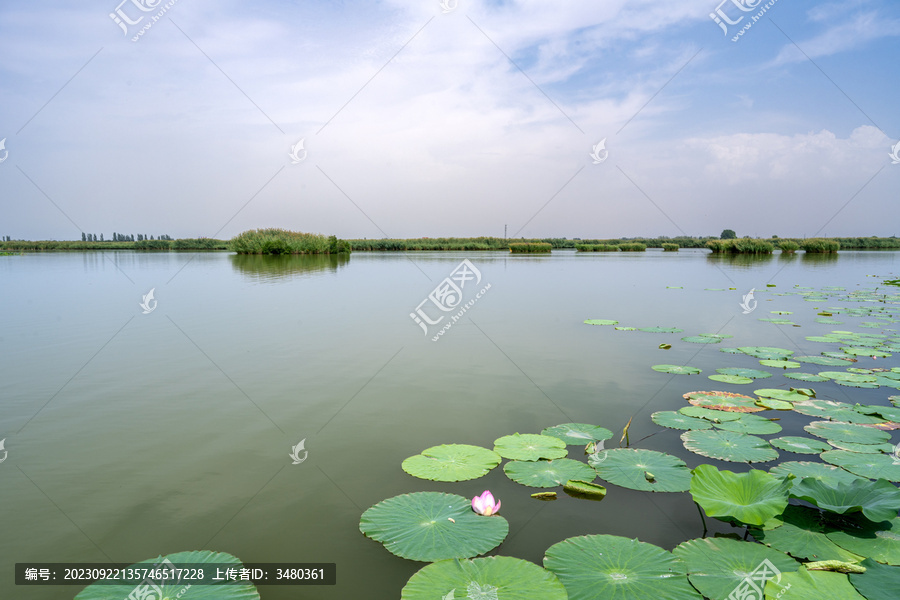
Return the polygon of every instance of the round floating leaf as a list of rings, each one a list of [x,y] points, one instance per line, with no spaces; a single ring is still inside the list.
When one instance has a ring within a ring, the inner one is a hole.
[[[760,359],[783,359],[794,354],[794,351],[775,347],[740,347],[739,350],[744,353]]]
[[[857,362],[857,359],[844,353],[840,352],[822,352],[821,355],[823,356],[842,359],[846,362]]]
[[[191,586],[189,592],[181,597],[187,600],[259,600],[259,595],[253,583],[223,582]],[[241,560],[230,554],[204,550],[179,552],[161,557],[144,560],[130,566],[134,568],[150,568],[166,559],[175,565],[202,564],[232,565],[239,570],[242,566]],[[99,582],[88,586],[75,596],[75,600],[105,600],[126,599],[137,588],[134,582],[121,585]],[[161,588],[162,598],[176,598],[190,581],[183,580],[179,582],[155,582]],[[166,563],[159,566],[165,568]],[[156,598],[155,594],[149,598]]]
[[[821,458],[827,462],[841,467],[847,471],[866,478],[877,479],[883,478],[893,482],[900,482],[900,464],[891,455],[883,454],[864,454],[840,450],[833,450],[822,453]]]
[[[551,600],[567,600],[567,594],[563,585],[554,574],[530,562],[516,558],[501,556],[492,556],[467,560],[444,560],[425,566],[411,577],[401,592],[401,600],[451,600],[467,598],[471,600],[532,600],[536,598]]]
[[[692,471],[693,475],[690,485],[690,491],[695,502],[699,504],[709,516],[729,520],[734,520],[751,525],[761,525],[783,512],[788,504],[791,482],[789,478],[780,478],[761,470],[754,470],[739,474],[724,470],[720,471],[711,465],[701,464]]]
[[[607,491],[604,486],[587,481],[579,480],[569,480],[564,484],[563,488],[566,493],[573,497],[597,501],[603,500]]]
[[[801,364],[797,362],[789,360],[769,359],[764,359],[759,361],[761,365],[766,366],[778,368],[787,369],[800,368]]]
[[[896,600],[896,594],[900,586],[900,567],[886,566],[867,558],[859,564],[867,570],[862,574],[853,573],[849,574],[849,579],[852,585],[868,600]]]
[[[607,325],[615,325],[620,322],[616,320],[600,319],[590,319],[584,321],[585,324],[594,325],[598,325],[602,326]]]
[[[512,461],[507,463],[503,469],[506,475],[515,482],[530,487],[547,488],[562,485],[569,479],[579,479],[591,481],[596,477],[595,471],[583,462],[566,458],[549,461]]]
[[[766,584],[765,591],[765,600],[782,600],[786,597],[794,597],[799,599],[832,600],[865,600],[850,583],[846,575],[841,573],[815,570],[808,571],[803,566],[796,572],[783,573],[780,581],[771,578]]]
[[[828,381],[828,378],[822,377],[818,375],[814,374],[799,372],[792,372],[790,373],[784,373],[784,376],[792,379],[801,381],[810,382],[821,382]]]
[[[845,366],[850,364],[847,360],[838,358],[823,356],[800,356],[792,357],[792,360],[804,363],[814,364],[822,366]]]
[[[651,420],[656,424],[667,428],[684,430],[699,429],[708,429],[712,427],[712,423],[704,419],[684,415],[674,411],[659,411],[651,414]]]
[[[681,435],[685,447],[689,450],[703,456],[731,462],[766,462],[778,459],[778,454],[766,440],[755,436],[727,431],[714,430],[705,430],[687,431]]]
[[[828,440],[831,446],[840,450],[844,450],[852,452],[867,454],[891,453],[895,450],[895,446],[888,444],[864,444],[845,442],[839,442],[831,440]]]
[[[756,405],[754,398],[740,394],[728,392],[716,391],[698,391],[686,393],[682,396],[693,405],[721,411],[730,412],[743,412],[748,413],[761,411],[765,409]]]
[[[789,402],[766,397],[756,400],[755,405],[775,410],[780,410],[785,411],[793,409],[793,404]]]
[[[719,343],[723,340],[715,337],[703,336],[688,336],[680,339],[686,342],[700,344],[708,344]]]
[[[797,558],[813,561],[832,560],[855,562],[859,560],[860,556],[843,549],[827,538],[825,534],[826,528],[821,519],[821,512],[816,509],[803,506],[788,505],[783,514],[776,517],[767,523],[765,529],[751,528],[752,536],[760,542]]]
[[[748,434],[765,435],[777,433],[782,430],[781,426],[777,423],[766,418],[750,414],[745,414],[739,419],[720,423],[715,426],[720,429],[735,432]]]
[[[686,416],[701,418],[716,423],[729,420],[735,420],[741,418],[741,413],[737,413],[715,410],[704,407],[692,406],[681,407],[678,412]]]
[[[701,596],[688,582],[684,563],[665,550],[651,544],[613,535],[592,535],[570,538],[553,545],[547,550],[544,560],[545,567],[556,574],[566,588],[569,600],[596,600],[602,598],[621,600],[700,600]]]
[[[499,545],[508,534],[509,526],[507,521],[499,515],[481,516],[473,512],[470,500],[457,495],[434,492],[417,492],[387,499],[366,510],[360,519],[360,531],[369,538],[382,543],[388,551],[403,558],[426,562],[431,562],[449,558],[470,558],[487,552]]]
[[[866,518],[876,522],[888,520],[897,516],[900,506],[900,489],[883,479],[872,482],[845,482],[832,485],[813,478],[808,478],[794,484],[791,495],[834,513],[843,514],[861,511]]]
[[[891,421],[900,421],[900,408],[872,405],[854,405],[854,409],[861,414],[870,415],[878,415],[878,416]]]
[[[892,356],[890,353],[866,347],[841,347],[841,350],[846,354],[853,356],[870,356],[884,358],[888,358]]]
[[[743,377],[735,375],[724,375],[718,374],[716,375],[710,375],[708,378],[711,380],[724,383],[739,384],[748,384],[753,382],[754,380],[747,377]]]
[[[820,376],[835,380],[863,383],[871,383],[878,380],[875,376],[868,375],[843,371],[823,371],[818,373]]]
[[[840,468],[818,462],[800,461],[788,461],[775,466],[770,469],[770,473],[779,477],[784,477],[788,475],[794,475],[794,484],[805,478],[814,478],[820,481],[835,485],[842,482],[862,481],[863,479]]]
[[[421,454],[410,457],[404,460],[401,466],[404,471],[413,476],[423,479],[447,482],[464,481],[479,478],[501,463],[501,456],[494,452],[477,446],[458,444],[436,446],[426,449]]]
[[[802,454],[817,454],[831,449],[830,445],[817,439],[792,436],[786,436],[769,440],[772,445],[776,448],[790,452]]]
[[[717,373],[725,375],[734,375],[754,379],[760,379],[772,377],[771,373],[757,369],[745,368],[722,368],[716,369]]]
[[[657,326],[654,327],[639,328],[639,330],[644,332],[661,333],[680,333],[685,330],[673,327],[661,327]]]
[[[605,428],[594,425],[578,423],[567,423],[547,428],[541,431],[542,435],[554,437],[562,440],[570,445],[583,445],[591,441],[597,441],[610,439],[613,435],[611,431]]]
[[[606,451],[600,461],[590,457],[588,462],[599,474],[602,479],[619,486],[642,491],[677,492],[687,491],[690,487],[691,473],[683,461],[675,456],[651,450],[621,448]]]
[[[810,416],[823,418],[834,421],[847,422],[861,424],[883,423],[882,419],[863,414],[854,409],[854,406],[846,403],[836,402],[818,399],[810,399],[802,402],[798,402],[794,404],[794,410],[799,413]]]
[[[535,461],[541,459],[552,459],[563,458],[567,456],[566,443],[562,440],[552,436],[532,434],[516,434],[504,436],[495,440],[494,451],[504,458],[514,460]]]
[[[877,523],[873,523],[865,519],[858,519],[854,522],[855,527],[849,528],[839,531],[834,531],[826,534],[829,539],[846,550],[872,559],[880,563],[896,566],[900,564],[900,518],[896,517],[890,520]]]
[[[799,392],[775,388],[764,388],[762,389],[753,390],[755,394],[762,397],[772,398],[790,402],[799,402],[808,400],[809,397]]]
[[[722,348],[721,347],[720,352],[731,354],[743,354],[743,352],[738,348]]]
[[[756,543],[725,538],[707,538],[689,540],[680,544],[671,552],[687,564],[689,582],[707,598],[726,600],[749,574],[753,572],[766,560],[782,573],[796,570],[800,565],[797,561],[778,551]]]
[[[890,438],[890,433],[862,425],[843,422],[827,421],[814,421],[803,428],[808,432],[818,437],[836,441],[851,442],[866,444],[873,444],[887,442]]]
[[[684,375],[699,374],[702,370],[694,367],[662,364],[664,365],[655,365],[651,367],[653,370],[664,373]]]

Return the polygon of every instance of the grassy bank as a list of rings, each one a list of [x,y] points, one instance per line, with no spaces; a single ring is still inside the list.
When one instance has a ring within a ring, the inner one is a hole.
[[[549,243],[509,243],[509,249],[511,253],[523,253],[527,254],[538,253],[550,253],[552,249],[552,245]]]
[[[722,253],[731,254],[771,254],[774,249],[774,245],[770,242],[761,239],[741,238],[736,239],[718,240],[710,240],[705,244],[713,253],[718,254]]]
[[[616,245],[606,244],[575,244],[576,251],[581,252],[617,252],[620,248]]]
[[[837,253],[841,246],[837,240],[828,239],[813,238],[804,241],[800,246],[806,253]]]
[[[231,249],[239,254],[333,254],[350,252],[350,247],[348,243],[333,236],[327,238],[321,234],[305,233],[273,228],[246,231],[231,239],[229,245]]]

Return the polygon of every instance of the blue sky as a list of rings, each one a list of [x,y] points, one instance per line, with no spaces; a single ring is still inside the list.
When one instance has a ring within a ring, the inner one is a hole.
[[[51,2],[9,1],[0,6],[0,135],[9,156],[0,164],[0,234],[25,239],[78,239],[81,232],[230,237],[246,229],[271,226],[350,237],[393,237],[503,235],[575,237],[714,235],[729,227],[746,236],[897,235],[900,168],[888,155],[900,139],[900,4],[886,0],[815,2],[778,0],[735,42],[731,37],[767,3],[743,0],[714,1],[484,2],[466,0],[428,1],[255,2],[178,0],[134,42],[131,38],[167,4],[158,0]],[[732,20],[745,17],[725,35],[709,16],[718,8]],[[595,165],[590,150],[603,138],[609,155]],[[134,22],[124,33],[109,15],[117,9]],[[302,138],[306,157],[295,165],[289,151]]]

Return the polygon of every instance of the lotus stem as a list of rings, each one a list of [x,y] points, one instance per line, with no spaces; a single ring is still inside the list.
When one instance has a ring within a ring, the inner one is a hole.
[[[703,537],[705,537],[708,530],[704,515],[703,514],[702,510],[698,503],[695,500],[695,504],[700,515],[703,526],[704,527],[703,532]]]

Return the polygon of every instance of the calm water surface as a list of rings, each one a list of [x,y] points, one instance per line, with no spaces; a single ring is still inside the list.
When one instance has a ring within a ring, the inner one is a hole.
[[[668,549],[703,532],[689,494],[648,494],[608,485],[608,497],[599,503],[563,497],[549,504],[529,499],[531,490],[509,481],[499,468],[480,480],[450,484],[416,480],[399,469],[403,459],[433,445],[457,442],[491,447],[497,437],[573,421],[598,424],[619,432],[633,416],[630,439],[637,446],[674,453],[693,467],[702,462],[742,471],[748,466],[703,459],[682,447],[678,432],[653,425],[650,413],[684,406],[683,393],[700,389],[739,391],[791,385],[779,372],[759,386],[714,383],[705,378],[722,366],[760,367],[753,358],[719,353],[722,346],[773,345],[812,355],[830,348],[803,339],[838,329],[854,330],[865,319],[838,315],[841,326],[815,323],[816,312],[827,306],[862,306],[836,296],[820,303],[805,301],[793,287],[843,286],[849,291],[875,287],[883,276],[898,277],[897,252],[843,252],[837,257],[718,258],[699,250],[583,255],[562,251],[539,257],[495,253],[355,254],[350,257],[248,257],[217,253],[53,253],[0,257],[0,439],[5,437],[8,459],[0,465],[0,599],[69,599],[80,587],[17,588],[12,584],[14,562],[132,562],[179,551],[207,549],[231,553],[247,562],[337,562],[338,586],[260,587],[262,599],[398,598],[403,584],[422,564],[397,558],[358,532],[359,514],[382,499],[412,491],[445,491],[471,497],[489,487],[502,501],[511,534],[495,553],[539,562],[548,546],[573,535],[605,533],[635,537]],[[436,343],[408,315],[466,257],[491,287]],[[889,392],[841,387],[816,383],[820,398],[883,404]],[[655,334],[583,325],[588,318],[617,319],[621,326],[678,326],[683,334]],[[705,370],[701,376],[670,376],[649,369],[659,363],[692,365]],[[721,332],[735,337],[717,346],[681,343],[680,336]],[[783,435],[802,435],[806,417],[780,412]],[[761,322],[771,310],[787,310],[800,328]],[[293,466],[290,449],[304,438],[309,458]],[[758,309],[746,316],[738,303],[754,287]],[[138,305],[152,287],[157,305],[148,315]],[[900,366],[896,357],[876,366]]]

